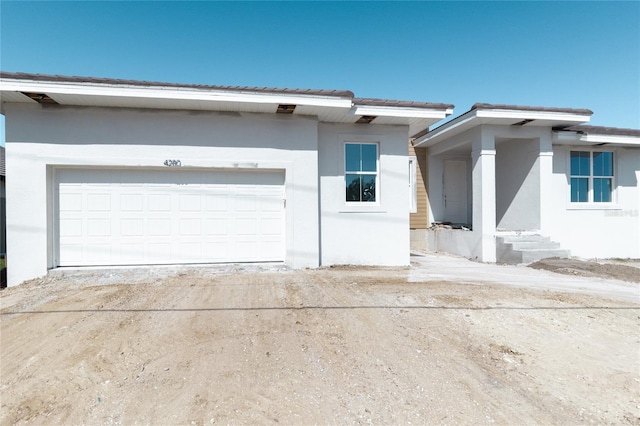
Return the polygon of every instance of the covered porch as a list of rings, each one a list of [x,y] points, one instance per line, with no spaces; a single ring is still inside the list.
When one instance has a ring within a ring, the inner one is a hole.
[[[544,235],[550,216],[553,159],[552,129],[588,121],[591,111],[585,110],[476,104],[470,111],[416,139],[413,146],[427,148],[429,209],[429,215],[432,226],[427,231],[428,250],[448,252],[484,262],[520,263],[526,260],[512,256],[508,249],[517,244],[557,249]],[[512,241],[515,235],[520,239],[516,244]]]

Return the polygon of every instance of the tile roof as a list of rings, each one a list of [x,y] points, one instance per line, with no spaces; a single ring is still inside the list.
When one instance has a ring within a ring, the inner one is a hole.
[[[592,115],[593,111],[586,109],[565,108],[555,107],[527,106],[497,104],[479,103],[475,103],[471,108],[471,110],[482,109],[517,110],[515,111],[534,111],[553,112],[568,113],[579,114]]]
[[[577,132],[583,134],[611,135],[624,136],[631,136],[640,137],[640,129],[636,129],[620,128],[600,126],[584,125],[577,125],[560,129],[558,130],[565,131],[570,131]]]
[[[405,101],[371,98],[356,98],[353,92],[348,90],[336,90],[314,89],[254,87],[244,86],[227,86],[192,84],[169,83],[120,79],[39,74],[8,72],[0,71],[0,78],[67,83],[86,83],[143,87],[158,87],[224,91],[242,93],[290,94],[317,96],[346,98],[351,99],[354,105],[367,106],[378,106],[432,109],[451,109],[455,106],[451,104]]]
[[[232,92],[282,94],[293,94],[317,96],[342,97],[352,98],[355,96],[353,92],[346,90],[301,89],[289,88],[276,88],[260,87],[238,86],[226,86],[172,83],[144,81],[121,79],[55,75],[22,73],[6,72],[0,71],[0,78],[6,78],[28,80],[67,83],[89,83],[111,85],[120,85],[146,87],[160,87],[211,90],[228,91]]]
[[[391,100],[374,98],[354,98],[352,102],[356,105],[367,106],[379,106],[400,107],[423,108],[451,109],[455,106],[451,104],[408,101]]]
[[[450,120],[430,129],[428,128],[417,133],[409,138],[414,140],[421,138],[430,133],[447,126],[452,122],[458,121],[478,110],[494,110],[517,111],[546,112],[567,113],[585,115],[593,115],[593,110],[585,109],[554,107],[528,106],[501,104],[476,103],[471,108],[471,109]]]
[[[427,128],[411,136],[410,137],[411,140],[417,139],[425,135],[431,131],[435,130],[435,128],[430,130],[431,129]],[[438,127],[440,127],[439,125]]]

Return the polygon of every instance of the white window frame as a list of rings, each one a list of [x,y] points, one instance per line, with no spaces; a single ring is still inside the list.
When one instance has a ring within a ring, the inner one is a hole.
[[[345,140],[343,144],[342,154],[343,164],[343,203],[347,206],[380,206],[380,144],[374,141],[352,140]],[[370,171],[347,171],[346,153],[347,145],[374,145],[376,148],[376,169],[375,173]],[[366,175],[370,175],[375,174],[375,201],[347,201],[346,196],[346,178],[347,174]]]
[[[417,213],[417,157],[415,156],[409,156],[409,209],[410,213]]]
[[[571,209],[598,209],[617,208],[617,190],[618,154],[615,149],[597,149],[587,146],[570,146],[567,151],[567,166],[568,188],[567,199]],[[613,156],[613,172],[612,176],[594,176],[593,165],[593,154],[599,152],[610,152]],[[571,152],[585,152],[589,153],[589,166],[590,168],[588,176],[575,176],[571,174]],[[593,182],[594,178],[610,178],[612,182],[611,201],[607,202],[594,201],[594,187]],[[572,190],[571,181],[572,178],[584,178],[588,179],[588,194],[586,202],[574,201],[571,200],[571,194]]]

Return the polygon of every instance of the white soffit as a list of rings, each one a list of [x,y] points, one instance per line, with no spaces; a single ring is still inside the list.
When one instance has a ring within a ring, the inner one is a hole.
[[[74,95],[82,97],[96,97],[96,103],[100,102],[99,98],[116,98],[196,101],[249,103],[268,104],[286,104],[309,105],[339,108],[351,108],[352,104],[351,99],[347,98],[299,94],[234,92],[230,91],[192,88],[181,88],[157,86],[142,87],[136,86],[99,84],[93,83],[63,83],[43,81],[4,79],[0,79],[0,89],[4,91],[45,93],[57,100],[57,95]]]
[[[526,126],[535,126],[562,125],[568,125],[590,121],[590,114],[582,114],[566,112],[541,111],[519,110],[477,110],[477,117],[482,118],[496,119],[501,123],[506,121],[517,120],[533,120]]]
[[[3,103],[37,103],[36,101],[29,98],[21,93],[14,91],[10,91],[4,90],[3,84],[0,88],[1,89],[0,94],[0,101]]]
[[[164,86],[160,83],[141,86],[130,82],[123,83],[86,81],[64,81],[37,80],[37,74],[33,79],[27,78],[6,77],[0,78],[0,100],[4,103],[34,103],[35,101],[22,93],[45,94],[59,105],[186,110],[230,111],[256,113],[276,113],[279,105],[295,105],[293,115],[308,115],[317,116],[319,121],[339,123],[354,123],[363,116],[373,116],[373,124],[409,125],[410,134],[414,134],[423,130],[452,113],[453,109],[449,106],[420,107],[400,105],[355,105],[353,96],[344,95],[351,92],[325,93],[296,93],[296,89],[276,89],[272,92],[259,90],[237,90],[222,88],[178,86],[170,85]]]
[[[453,112],[453,108],[439,109],[429,109],[405,107],[371,106],[355,106],[352,112],[356,115],[362,115],[382,117],[394,117],[417,118],[429,118],[434,119],[437,121],[444,118]]]
[[[475,124],[472,124],[472,116],[469,115],[465,117],[466,114],[453,119],[434,130],[420,137],[416,138],[413,142],[414,147],[429,147],[445,139],[459,134],[472,128]]]
[[[608,144],[609,145],[636,146],[640,146],[640,137],[625,135],[597,134],[582,134],[574,132],[560,131],[553,133],[553,143],[560,145],[583,145],[588,146]]]

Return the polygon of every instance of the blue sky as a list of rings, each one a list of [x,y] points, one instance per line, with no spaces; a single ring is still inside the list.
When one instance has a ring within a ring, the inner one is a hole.
[[[350,89],[359,97],[454,103],[456,116],[468,110],[474,102],[589,108],[595,111],[590,124],[640,128],[640,2],[233,2],[34,2],[0,1],[0,68],[5,71],[120,78],[182,83],[336,89]]]

